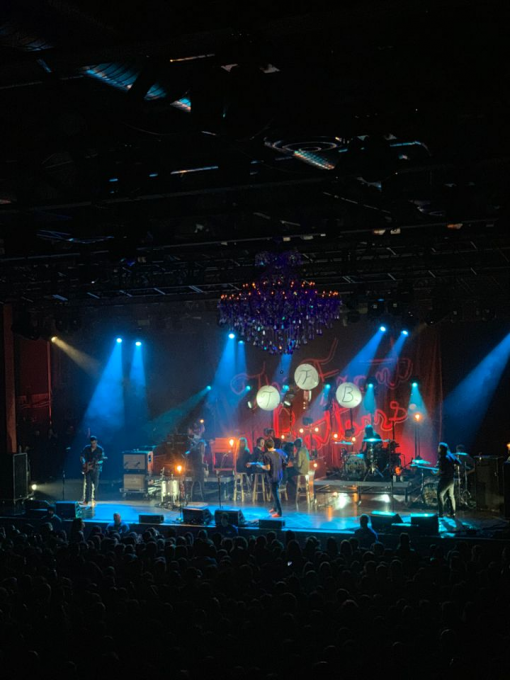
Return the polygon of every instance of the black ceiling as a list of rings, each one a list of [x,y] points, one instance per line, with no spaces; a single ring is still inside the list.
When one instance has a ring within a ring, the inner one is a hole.
[[[321,1],[181,2],[158,0],[15,0],[0,7],[0,240],[0,300],[38,308],[215,299],[257,275],[253,259],[259,251],[297,248],[303,255],[302,275],[341,292],[350,308],[375,298],[408,300],[421,313],[436,305],[448,313],[459,307],[494,308],[498,316],[509,314],[510,239],[508,190],[510,173],[509,68],[504,31],[505,1],[356,0],[335,3]]]

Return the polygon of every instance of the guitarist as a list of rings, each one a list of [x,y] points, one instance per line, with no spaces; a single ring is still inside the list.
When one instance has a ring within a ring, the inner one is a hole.
[[[80,456],[80,461],[82,465],[82,472],[84,476],[83,497],[83,504],[87,505],[90,501],[94,506],[97,488],[99,483],[99,476],[101,471],[104,458],[104,451],[102,447],[98,445],[97,437],[92,435],[90,438],[90,444],[84,447]]]

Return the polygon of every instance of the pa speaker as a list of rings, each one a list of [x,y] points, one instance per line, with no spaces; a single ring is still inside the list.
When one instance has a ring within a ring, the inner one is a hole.
[[[185,524],[203,526],[210,524],[212,520],[212,515],[208,508],[188,508],[183,508],[183,523]]]
[[[0,500],[11,501],[15,501],[24,499],[28,497],[28,478],[27,453],[8,454],[3,452],[0,456]]]
[[[260,529],[277,531],[281,531],[285,525],[285,521],[281,519],[260,519],[258,523],[259,530]]]
[[[384,512],[374,512],[370,517],[371,521],[372,529],[378,533],[390,533],[393,524],[402,524],[402,519],[398,513]]]
[[[139,524],[160,524],[164,522],[164,516],[159,514],[140,514],[139,517]]]
[[[246,525],[246,521],[243,514],[241,510],[237,509],[224,510],[220,508],[215,511],[214,517],[216,526],[219,526],[221,523],[221,518],[224,513],[228,516],[228,520],[230,524],[238,527]]]
[[[428,535],[430,536],[439,534],[439,529],[438,514],[423,513],[425,514],[413,514],[411,517],[411,525],[419,527],[419,532],[424,535]]]
[[[28,499],[25,503],[25,511],[29,511],[37,509],[44,509],[46,510],[51,507],[48,501],[44,500]]]
[[[476,456],[475,461],[476,495],[476,503],[478,509],[487,509],[496,511],[500,511],[503,501],[503,458],[495,456]]]
[[[59,517],[63,519],[73,519],[82,517],[82,509],[78,502],[74,501],[57,501],[55,504],[55,514]]]

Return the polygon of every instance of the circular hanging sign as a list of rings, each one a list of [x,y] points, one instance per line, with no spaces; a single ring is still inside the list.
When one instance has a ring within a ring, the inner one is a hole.
[[[354,383],[346,382],[339,385],[336,392],[336,398],[341,407],[348,408],[355,408],[362,402],[362,395],[360,389]]]
[[[296,384],[300,389],[307,390],[311,390],[318,386],[320,381],[319,379],[319,375],[315,367],[309,364],[301,364],[295,369],[294,378]]]
[[[271,411],[278,407],[280,403],[280,395],[277,389],[273,386],[265,386],[260,388],[256,396],[256,400],[258,405],[262,410]]]

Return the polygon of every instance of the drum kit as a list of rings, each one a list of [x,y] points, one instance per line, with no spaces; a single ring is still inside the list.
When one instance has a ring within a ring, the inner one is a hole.
[[[413,459],[409,467],[419,474],[419,481],[410,492],[410,504],[421,504],[428,508],[434,509],[438,506],[437,495],[437,491],[439,479],[436,475],[439,469],[426,460],[419,458]],[[455,494],[457,502],[460,507],[470,508],[475,504],[468,489],[468,483],[467,479],[468,471],[468,467],[461,457],[469,455],[463,452],[456,452],[456,456],[460,457],[461,464],[459,473],[455,477]]]
[[[364,452],[358,453],[352,453],[352,449],[346,448],[354,446],[354,442],[350,441],[339,441],[334,443],[343,447],[341,451],[342,475],[346,480],[353,480],[364,481],[369,477],[379,477],[382,479],[386,479],[393,475],[395,468],[401,467],[401,459],[400,455],[396,450],[400,445],[393,440],[388,439],[384,440],[377,438],[367,438],[362,441],[366,446]]]

